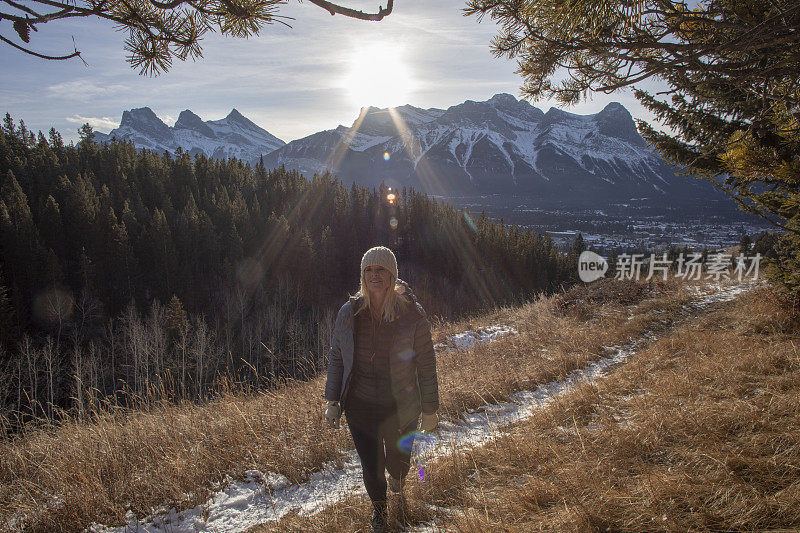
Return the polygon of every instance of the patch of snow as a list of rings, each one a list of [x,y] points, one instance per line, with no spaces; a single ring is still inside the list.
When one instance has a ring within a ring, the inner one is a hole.
[[[374,136],[350,130],[343,137],[343,141],[346,146],[352,150],[362,152],[369,148],[385,142],[394,137],[391,136]]]
[[[132,531],[145,533],[168,532],[178,533],[242,531],[264,522],[278,520],[293,510],[302,516],[312,515],[343,499],[366,494],[362,481],[360,462],[356,452],[350,449],[341,459],[342,468],[337,467],[335,462],[328,462],[305,483],[293,484],[283,476],[272,473],[265,475],[258,471],[248,471],[244,481],[230,480],[204,504],[180,512],[170,508],[140,522],[129,512],[127,525],[117,528],[94,524],[87,530],[94,533],[124,533]],[[544,384],[531,391],[520,391],[511,395],[509,401],[482,406],[454,423],[443,420],[435,434],[421,434],[415,439],[412,455],[412,467],[424,478],[424,463],[458,450],[469,449],[492,441],[504,435],[503,428],[530,417],[535,411],[545,407],[572,388],[596,381],[608,373],[609,368],[625,361],[654,336],[648,332],[640,338],[622,346],[602,346],[610,354],[570,373],[567,377]],[[452,336],[447,340],[457,346],[471,346],[478,342],[485,342],[516,331],[507,326],[494,326]],[[753,286],[743,284],[737,286],[698,293],[699,298],[690,304],[692,309],[700,309],[717,302],[731,300]],[[432,524],[425,524],[412,531],[431,531]],[[439,349],[449,348],[448,344],[438,344]]]
[[[8,519],[5,525],[8,529],[8,531],[23,531],[27,529],[28,524],[26,520],[26,513],[19,511]],[[42,511],[46,511],[52,509],[58,509],[63,508],[65,502],[60,496],[50,496],[41,508]]]
[[[468,348],[480,343],[492,342],[498,338],[510,334],[517,334],[518,332],[514,327],[503,325],[496,325],[476,330],[470,330],[456,334],[448,338],[446,342],[442,343],[438,343],[433,347],[437,352],[443,350],[458,350]]]
[[[422,109],[409,105],[406,105],[395,108],[403,121],[408,126],[415,126],[435,120],[444,114],[445,110],[436,108]]]

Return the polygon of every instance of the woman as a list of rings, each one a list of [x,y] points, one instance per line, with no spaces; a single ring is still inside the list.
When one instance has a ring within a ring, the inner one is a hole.
[[[435,358],[429,324],[424,311],[405,282],[399,280],[396,258],[390,249],[380,246],[366,251],[361,262],[360,291],[343,305],[338,314],[332,338],[324,397],[327,399],[326,420],[331,427],[339,427],[339,418],[343,409],[362,466],[364,485],[373,504],[372,531],[384,531],[386,527],[386,482],[384,467],[390,472],[389,487],[395,493],[401,492],[410,464],[410,454],[418,419],[421,413],[420,430],[433,431],[438,423],[438,389]]]

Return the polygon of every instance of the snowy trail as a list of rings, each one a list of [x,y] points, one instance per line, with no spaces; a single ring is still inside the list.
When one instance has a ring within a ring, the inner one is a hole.
[[[302,484],[291,483],[286,477],[275,473],[263,474],[258,471],[248,471],[245,481],[227,480],[222,484],[223,488],[203,504],[187,510],[164,509],[140,522],[131,512],[127,517],[128,525],[116,528],[94,525],[88,531],[100,533],[157,532],[192,533],[197,531],[220,532],[241,531],[264,522],[278,520],[290,512],[297,512],[301,515],[312,515],[345,498],[366,494],[361,479],[360,463],[355,450],[344,452],[341,469],[333,462],[327,463]],[[648,333],[626,345],[605,347],[611,354],[574,371],[565,378],[542,385],[532,391],[520,391],[510,396],[510,401],[487,405],[467,414],[455,425],[443,420],[435,435],[415,439],[412,461],[424,465],[426,461],[457,451],[482,445],[502,435],[502,428],[531,416],[533,412],[544,407],[574,386],[591,382],[603,376],[609,367],[625,361],[654,335]],[[496,326],[476,332],[468,332],[452,337],[446,345],[437,345],[437,349],[457,349],[480,342],[490,342],[499,336],[517,332],[506,326]],[[699,310],[717,302],[730,300],[752,287],[746,284],[721,289],[714,293],[698,292],[698,298],[685,306],[686,310]]]

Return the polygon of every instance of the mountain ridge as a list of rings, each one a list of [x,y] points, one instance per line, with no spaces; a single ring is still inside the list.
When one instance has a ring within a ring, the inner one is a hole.
[[[244,116],[235,107],[223,119],[203,121],[197,114],[188,109],[183,109],[173,127],[166,125],[148,106],[124,111],[119,127],[113,130],[109,134],[95,133],[96,142],[106,142],[113,138],[133,142],[136,147],[162,152],[174,152],[178,147],[191,155],[199,154],[218,159],[237,158],[247,161],[258,160],[263,154],[268,153],[286,144],[283,140],[279,139]]]
[[[113,137],[132,141],[139,148],[173,151],[179,146],[186,152],[217,158],[237,157],[253,164],[262,160],[267,168],[286,167],[308,175],[330,172],[346,182],[375,187],[381,183],[397,188],[410,187],[435,195],[505,194],[534,196],[545,199],[619,200],[646,197],[675,201],[720,196],[710,184],[697,180],[688,180],[650,148],[638,132],[630,112],[620,102],[611,102],[596,114],[580,115],[553,106],[546,112],[507,93],[499,93],[484,101],[467,100],[444,109],[415,107],[409,104],[392,108],[363,107],[350,126],[341,125],[284,143],[233,108],[225,118],[206,122],[188,109],[183,111],[172,128],[163,123],[148,107],[125,111],[120,127],[98,141]]]
[[[673,202],[685,198],[719,197],[718,193],[707,183],[678,176],[677,170],[650,149],[638,132],[629,111],[619,102],[611,102],[597,114],[580,115],[552,107],[546,112],[507,93],[500,93],[485,101],[468,100],[445,109],[423,109],[406,106],[394,109],[362,108],[358,118],[349,128],[342,126],[293,141],[264,157],[264,165],[272,168],[283,166],[308,174],[331,172],[345,181],[373,187],[383,182],[392,187],[412,186],[428,193],[445,196],[479,194],[510,194],[556,199],[572,196],[578,199],[617,200],[652,196]],[[399,120],[413,113],[425,120]]]

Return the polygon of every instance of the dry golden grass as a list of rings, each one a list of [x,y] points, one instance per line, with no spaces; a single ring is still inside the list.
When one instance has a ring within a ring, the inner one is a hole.
[[[0,444],[0,528],[38,531],[79,530],[92,523],[121,524],[128,508],[141,517],[167,502],[187,508],[205,500],[213,486],[229,475],[240,479],[249,468],[280,473],[297,482],[307,479],[308,474],[353,445],[346,431],[331,431],[323,428],[321,394],[323,377],[304,383],[293,383],[272,392],[254,395],[227,393],[204,405],[152,405],[147,411],[124,412],[107,409],[99,411],[90,422],[67,422],[55,428],[35,429]],[[564,294],[543,298],[516,309],[503,308],[481,317],[439,327],[433,332],[437,341],[464,329],[502,323],[515,326],[520,334],[464,350],[440,353],[438,359],[442,415],[458,418],[463,411],[558,378],[604,354],[603,345],[623,343],[682,314],[681,307],[691,297],[684,286],[674,284],[621,282],[610,280],[576,288]],[[334,518],[334,531],[350,528],[344,515]],[[433,516],[430,510],[422,508],[412,510],[417,521]],[[748,328],[769,328],[771,323],[754,322]],[[353,512],[353,520],[363,520],[362,513]]]
[[[487,448],[476,452],[478,469],[486,471],[482,478],[492,480],[488,489],[496,498],[487,515],[444,521],[444,529],[526,531],[539,529],[637,531],[750,530],[800,527],[800,364],[797,339],[800,328],[769,291],[761,290],[719,309],[661,339],[601,383],[576,390],[520,427],[498,447],[507,449],[502,457]],[[469,493],[471,483],[461,489]]]
[[[294,480],[303,480],[313,466],[338,457],[337,447],[347,447],[346,436],[339,432],[324,431],[319,411],[320,380],[307,383],[296,383],[265,394],[247,396],[228,394],[201,406],[189,404],[156,406],[146,412],[114,413],[107,410],[96,413],[92,422],[71,422],[49,430],[38,429],[0,445],[0,527],[9,528],[13,515],[29,517],[24,526],[33,531],[79,530],[93,522],[120,524],[128,507],[142,517],[155,506],[168,502],[191,506],[205,500],[212,483],[223,480],[226,474],[240,478],[248,467],[279,472]],[[43,512],[44,504],[53,500],[54,495],[59,501]],[[191,502],[185,498],[188,493],[195,494]]]
[[[489,446],[442,457],[428,466],[426,480],[410,482],[407,517],[412,525],[435,520],[437,530],[467,532],[502,531],[796,531],[800,526],[800,325],[767,289],[760,289],[734,302],[717,305],[707,315],[686,322],[639,353],[602,381],[572,390]],[[261,530],[306,530],[351,531],[364,527],[368,509],[364,501],[347,501],[310,518],[291,517]],[[362,519],[344,522],[341,516],[356,516],[361,511]]]

